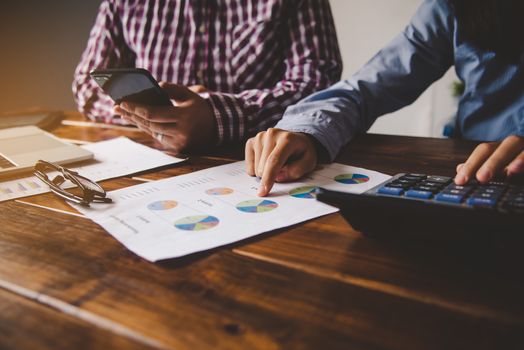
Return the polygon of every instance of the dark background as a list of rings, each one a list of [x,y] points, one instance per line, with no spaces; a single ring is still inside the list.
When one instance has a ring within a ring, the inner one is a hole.
[[[101,0],[5,0],[0,2],[0,112],[4,112],[25,109],[29,107],[40,107],[58,109],[76,109],[71,92],[71,86],[74,70],[86,45],[90,30],[94,23]]]

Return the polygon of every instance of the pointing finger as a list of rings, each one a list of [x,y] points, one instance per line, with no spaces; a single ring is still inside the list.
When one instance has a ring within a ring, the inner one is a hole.
[[[294,151],[293,147],[290,143],[286,142],[279,142],[267,158],[262,177],[258,195],[261,196],[265,196],[269,193],[273,186],[275,182],[277,176],[282,168]]]
[[[455,178],[455,183],[458,185],[463,185],[470,181],[473,177],[473,175],[480,167],[489,157],[497,146],[497,143],[483,143],[478,145],[464,164]]]

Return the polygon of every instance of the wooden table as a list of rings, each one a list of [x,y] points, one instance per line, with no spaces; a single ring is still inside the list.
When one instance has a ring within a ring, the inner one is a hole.
[[[144,261],[128,251],[101,228],[50,193],[0,204],[0,349],[107,349],[111,348],[180,349],[353,349],[497,349],[524,348],[524,283],[522,246],[497,245],[482,251],[449,245],[373,240],[355,232],[337,213],[209,252],[154,264]],[[455,165],[467,156],[475,144],[450,140],[371,135],[354,140],[338,161],[391,174],[406,171],[453,175]],[[159,170],[101,183],[108,191],[243,159],[241,147],[217,150],[214,154],[192,156],[187,162]],[[150,146],[161,147],[156,141],[137,131],[87,123],[77,114],[69,112],[67,120],[53,131],[57,136],[78,141],[97,141],[124,135]]]

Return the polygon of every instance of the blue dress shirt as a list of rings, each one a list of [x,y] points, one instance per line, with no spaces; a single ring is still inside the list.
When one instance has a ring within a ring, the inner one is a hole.
[[[330,88],[314,94],[288,109],[276,127],[290,131],[308,133],[315,137],[327,150],[332,160],[340,150],[357,133],[365,133],[379,116],[392,112],[412,103],[435,81],[439,79],[453,64],[459,78],[465,83],[465,91],[460,100],[457,115],[457,129],[461,136],[467,139],[483,141],[498,141],[510,135],[524,136],[524,61],[512,64],[505,61],[492,52],[483,52],[464,41],[452,9],[446,0],[424,0],[406,29],[376,55],[350,79],[339,82]]]

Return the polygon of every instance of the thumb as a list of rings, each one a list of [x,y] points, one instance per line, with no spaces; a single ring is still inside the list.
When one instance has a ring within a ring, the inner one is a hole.
[[[205,87],[206,86],[201,85],[193,85],[188,87],[190,90],[196,93],[205,93],[210,91]]]
[[[167,93],[170,98],[176,101],[182,101],[187,100],[194,96],[195,93],[185,86],[166,82],[160,82],[159,84],[162,89]]]

